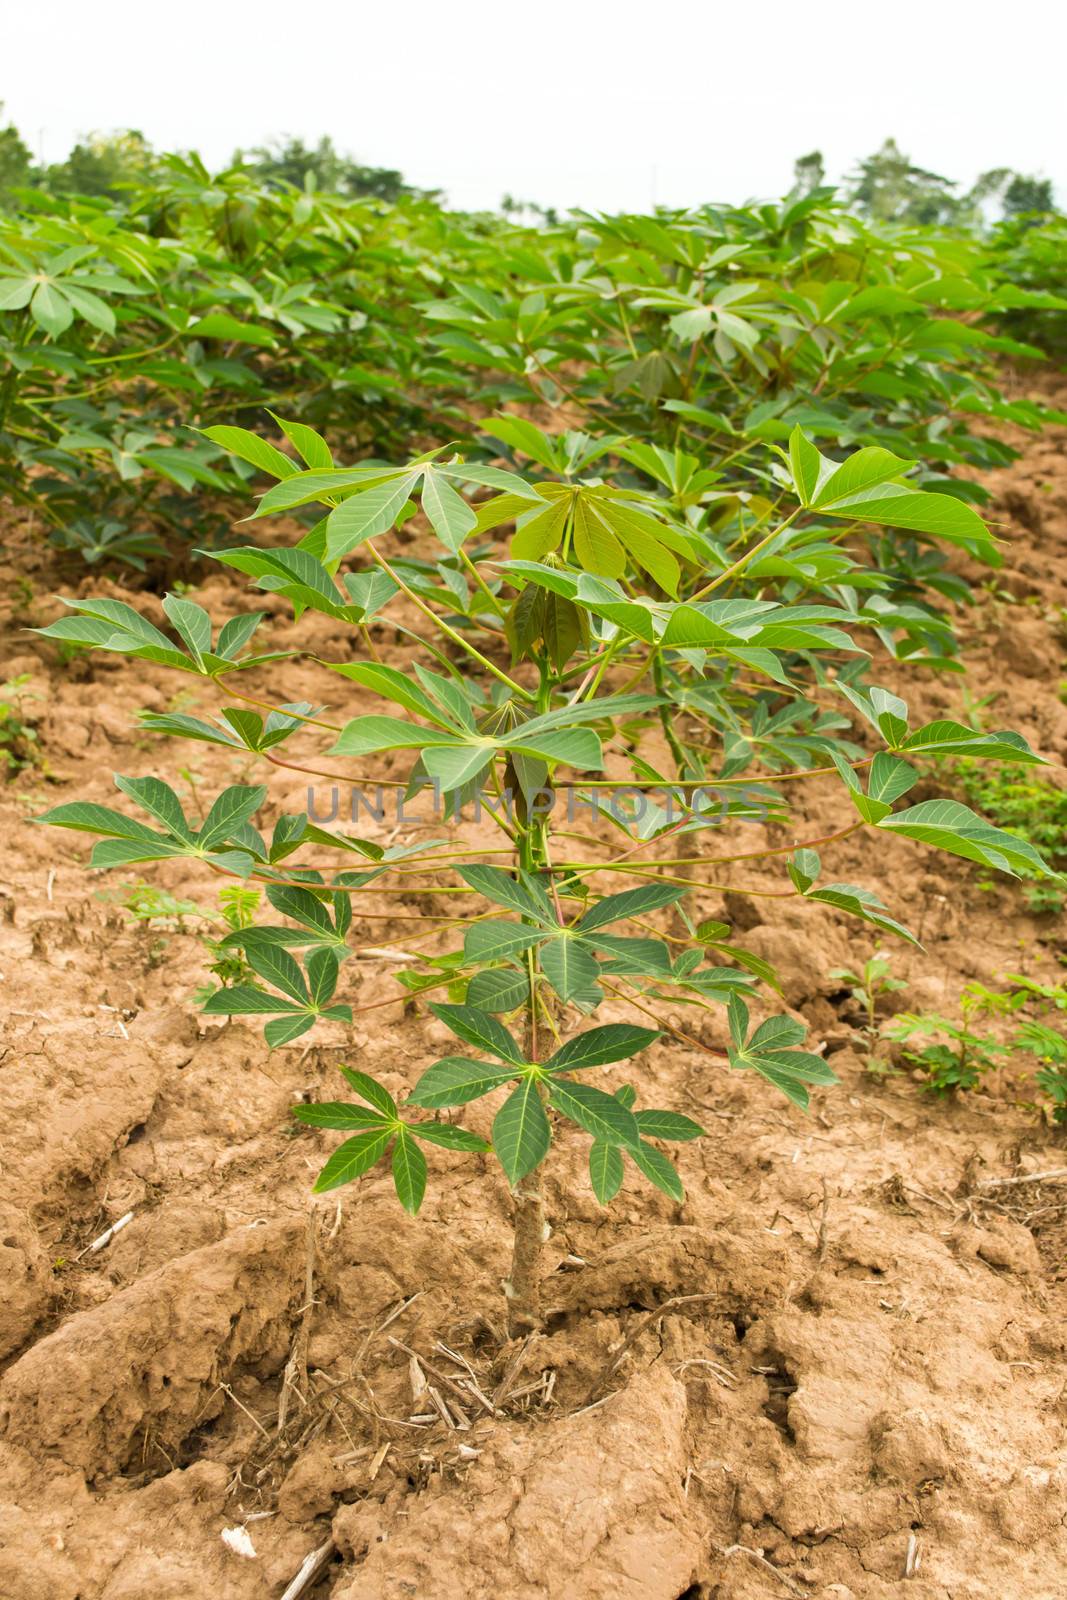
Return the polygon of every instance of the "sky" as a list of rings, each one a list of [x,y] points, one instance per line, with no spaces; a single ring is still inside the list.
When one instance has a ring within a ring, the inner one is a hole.
[[[319,0],[303,7],[288,0],[191,0],[152,8],[140,0],[57,0],[41,9],[7,2],[3,11],[0,100],[37,157],[59,161],[87,131],[135,127],[159,149],[197,148],[212,167],[225,164],[235,149],[289,133],[314,143],[324,133],[365,164],[398,168],[419,187],[440,187],[459,208],[495,207],[505,193],[562,209],[620,210],[773,197],[788,189],[796,156],[820,148],[833,181],[892,135],[917,163],[969,184],[979,172],[1000,165],[1052,178],[1061,204],[1067,200],[1067,103],[1062,67],[1067,51],[1067,6],[1047,0],[896,0],[882,6],[855,0],[641,0],[373,0]]]

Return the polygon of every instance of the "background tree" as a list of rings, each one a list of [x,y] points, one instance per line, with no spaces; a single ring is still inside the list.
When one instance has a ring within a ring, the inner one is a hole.
[[[31,152],[12,123],[0,129],[0,205],[10,200],[13,190],[28,182],[33,163]],[[3,103],[0,101],[0,115],[3,111]]]
[[[822,151],[814,150],[796,159],[794,166],[794,178],[793,193],[798,197],[804,197],[823,185],[825,178],[825,167]]]
[[[901,151],[894,138],[888,138],[877,152],[860,162],[856,171],[849,179],[846,189],[847,202],[861,214],[873,220],[933,224],[957,220],[961,207],[960,199],[952,192],[959,186],[952,180],[916,165]]]
[[[142,182],[152,174],[158,164],[158,157],[142,133],[133,129],[89,133],[74,146],[65,161],[34,169],[32,176],[34,184],[58,195],[118,196],[125,186]]]
[[[1015,173],[1003,193],[1002,202],[1005,216],[1011,217],[1028,214],[1053,212],[1055,206],[1051,179]]]
[[[323,136],[314,147],[306,145],[300,137],[284,136],[267,144],[235,152],[233,163],[241,165],[269,184],[276,185],[288,184],[303,190],[310,185],[321,192],[353,196],[370,196],[393,202],[403,197],[436,195],[439,191],[420,191],[407,184],[399,170],[366,166],[356,161],[352,156],[338,152],[330,136]]]

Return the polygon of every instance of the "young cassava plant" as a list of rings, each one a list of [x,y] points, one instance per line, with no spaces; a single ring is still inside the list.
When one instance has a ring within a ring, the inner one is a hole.
[[[764,558],[822,527],[835,539],[871,523],[973,548],[990,537],[970,505],[908,482],[909,463],[876,446],[831,461],[795,428],[773,489],[773,513],[723,529],[720,512],[605,482],[572,454],[563,472],[523,475],[439,449],[398,464],[335,465],[325,441],[303,424],[281,424],[299,460],[241,428],[209,430],[217,442],[279,481],[262,496],[252,522],[283,512],[309,524],[296,545],[247,543],[214,555],[268,593],[351,631],[352,649],[317,664],[377,705],[340,723],[316,704],[269,697],[261,684],[268,669],[285,681],[287,651],[254,652],[261,612],[232,616],[216,637],[208,613],[185,597],[163,601],[169,633],[115,599],[80,600],[42,633],[68,646],[110,650],[200,678],[221,697],[218,714],[146,713],[144,727],[339,784],[440,802],[445,838],[390,844],[324,824],[315,807],[276,816],[269,836],[252,822],[268,801],[264,785],[225,788],[198,824],[188,819],[175,791],[156,776],[115,780],[147,820],[86,801],[58,806],[37,820],[98,835],[91,864],[102,868],[184,858],[233,881],[261,887],[276,918],[225,935],[251,976],[208,997],[208,1014],[263,1016],[271,1048],[301,1037],[320,1019],[351,1026],[356,1012],[339,985],[343,961],[394,914],[380,896],[426,893],[436,909],[404,916],[408,1000],[446,990],[430,1009],[458,1043],[425,1068],[403,1107],[363,1070],[342,1069],[356,1099],[295,1108],[300,1121],[344,1133],[315,1186],[332,1190],[389,1160],[401,1204],[416,1213],[427,1183],[426,1146],[494,1156],[515,1196],[514,1260],[507,1280],[513,1328],[537,1325],[545,1220],[542,1174],[555,1139],[588,1138],[589,1180],[600,1203],[610,1203],[630,1169],[678,1202],[683,1188],[663,1145],[700,1136],[696,1122],[674,1109],[646,1108],[631,1086],[599,1086],[594,1075],[636,1057],[664,1033],[765,1080],[799,1106],[835,1077],[789,1016],[749,1022],[759,985],[776,981],[765,961],[731,941],[729,925],[696,920],[694,901],[709,888],[799,897],[911,940],[871,888],[821,879],[820,851],[866,827],[1012,873],[1044,867],[1036,849],[948,798],[897,808],[927,760],[963,755],[1032,764],[1039,759],[1015,732],[980,732],[947,719],[912,728],[903,701],[864,680],[863,628],[878,628],[850,591],[800,599],[786,559],[768,569]],[[843,785],[852,816],[785,847],[767,842],[765,828],[788,819],[792,779]],[[664,1004],[703,1013],[725,1006],[729,1046],[722,1051],[663,1018]],[[779,891],[750,888],[715,868],[763,861],[786,869]],[[453,1110],[490,1098],[489,1140],[450,1120]],[[704,849],[709,831],[726,826],[763,832],[743,850]],[[418,554],[391,533],[419,507],[428,526]],[[386,639],[401,641],[403,671],[380,659]],[[628,1019],[587,1025],[605,1003]],[[865,745],[839,736],[857,716]],[[235,687],[255,671],[255,696]]]

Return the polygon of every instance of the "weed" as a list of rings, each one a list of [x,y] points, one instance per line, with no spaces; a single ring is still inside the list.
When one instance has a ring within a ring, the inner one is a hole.
[[[0,769],[10,778],[33,766],[42,764],[34,718],[26,709],[28,703],[42,698],[40,692],[32,688],[32,680],[29,674],[23,674],[0,685]]]

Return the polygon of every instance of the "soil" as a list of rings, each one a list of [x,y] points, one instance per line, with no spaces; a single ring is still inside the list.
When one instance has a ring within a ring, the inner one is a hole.
[[[209,691],[149,666],[100,657],[63,664],[53,646],[23,629],[50,621],[73,581],[15,516],[0,587],[6,621],[4,680],[28,672],[41,758],[3,788],[0,941],[4,1007],[0,1221],[0,1594],[7,1600],[275,1600],[317,1550],[316,1600],[766,1600],[1058,1600],[1067,1590],[1065,1180],[1067,1147],[1034,1106],[1026,1075],[1002,1072],[959,1100],[933,1100],[908,1073],[872,1076],[833,968],[860,963],[878,944],[872,930],[824,909],[697,890],[701,916],[739,915],[744,943],[778,965],[788,1006],[807,1021],[841,1078],[802,1115],[761,1081],[725,1070],[721,1023],[674,1016],[704,1048],[661,1040],[639,1068],[648,1099],[702,1119],[709,1137],[677,1148],[685,1205],[629,1181],[609,1213],[595,1205],[582,1170],[584,1140],[563,1136],[548,1171],[549,1261],[546,1328],[525,1342],[505,1339],[500,1284],[508,1263],[511,1197],[484,1160],[435,1150],[426,1205],[416,1221],[400,1213],[384,1173],[313,1201],[309,1184],[336,1136],[293,1126],[291,1103],[338,1094],[337,1062],[358,1064],[401,1093],[447,1038],[423,1007],[403,1006],[393,976],[414,912],[449,904],[429,891],[371,901],[365,953],[344,970],[359,1025],[268,1053],[258,1027],[201,1018],[188,998],[208,974],[198,921],[148,927],[100,895],[138,873],[88,874],[84,839],[26,825],[44,806],[75,797],[114,804],[112,774],[187,771],[206,794],[252,771],[215,747],[162,745],[136,727],[136,708],[209,710]],[[1009,555],[995,586],[960,617],[970,676],[932,680],[888,663],[880,677],[928,716],[995,694],[994,718],[1025,733],[1067,782],[1067,707],[1059,700],[1067,571],[1067,433],[1014,437],[1022,458],[989,476]],[[1062,977],[1057,920],[1029,914],[1015,886],[986,887],[966,863],[863,833],[826,856],[835,877],[882,889],[895,915],[922,932],[926,952],[893,945],[897,1009],[952,1009],[963,983],[1016,971]],[[272,648],[293,639],[335,657],[351,648],[341,629],[319,617],[292,627],[270,601]],[[212,909],[218,884],[183,863],[144,870],[149,880]],[[830,830],[849,810],[839,783],[809,785],[807,837]],[[196,595],[220,618],[245,602],[243,581],[220,571]],[[324,698],[321,670],[305,659],[286,669],[286,697]],[[157,618],[157,600],[75,572],[79,592],[127,597]],[[303,779],[279,773],[268,808],[304,809]],[[739,889],[782,886],[769,868],[721,880]],[[339,680],[324,691],[343,714],[360,706],[354,686]],[[128,1212],[133,1220],[97,1251],[91,1243]],[[612,1000],[603,1020],[633,1016]]]

